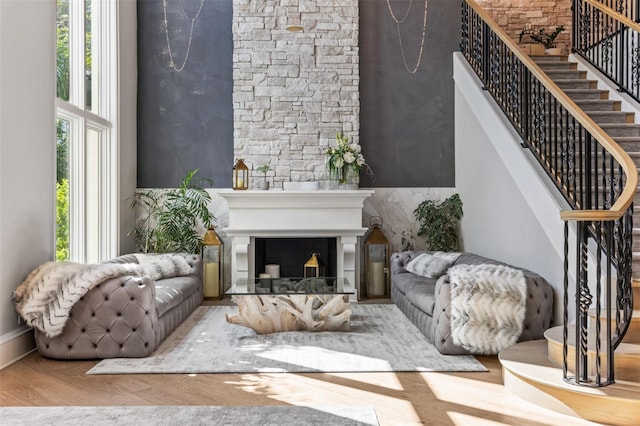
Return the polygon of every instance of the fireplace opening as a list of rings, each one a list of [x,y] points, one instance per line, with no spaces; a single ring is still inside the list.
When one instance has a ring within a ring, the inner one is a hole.
[[[265,265],[275,264],[280,266],[280,277],[303,277],[306,263],[315,252],[322,266],[319,275],[327,277],[335,277],[337,272],[337,238],[255,238],[255,277],[258,278],[260,273],[265,273]]]

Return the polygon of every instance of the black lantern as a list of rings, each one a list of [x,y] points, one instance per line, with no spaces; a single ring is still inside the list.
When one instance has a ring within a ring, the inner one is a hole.
[[[383,222],[381,217],[377,216],[372,216],[369,222],[371,227],[365,240],[365,264],[366,272],[365,276],[366,282],[367,297],[372,298],[388,298],[390,291],[389,281],[390,277],[389,270],[389,243],[381,229]]]
[[[237,190],[248,190],[249,173],[249,169],[244,162],[243,159],[238,159],[232,170],[232,189]]]
[[[223,295],[223,244],[221,240],[218,236],[213,227],[209,227],[203,238],[202,261],[203,259],[203,289],[204,297],[211,297],[221,299]]]

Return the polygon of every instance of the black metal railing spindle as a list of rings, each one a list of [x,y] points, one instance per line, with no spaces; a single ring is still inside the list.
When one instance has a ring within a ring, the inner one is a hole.
[[[640,48],[637,48],[640,37],[640,29],[638,11],[640,0],[617,1],[573,0],[573,7],[574,13],[572,35],[572,51],[581,56],[613,82],[619,90],[627,93],[636,100],[640,102]]]

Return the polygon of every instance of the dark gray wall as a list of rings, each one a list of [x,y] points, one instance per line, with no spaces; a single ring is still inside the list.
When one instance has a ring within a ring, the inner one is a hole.
[[[360,140],[366,160],[375,174],[375,180],[362,173],[360,186],[385,187],[454,187],[454,92],[452,74],[452,52],[458,48],[460,29],[460,2],[448,0],[428,0],[427,29],[423,57],[417,72],[410,75],[403,64],[396,26],[390,15],[386,0],[360,0]],[[419,54],[423,25],[424,0],[413,0],[406,21],[400,26],[406,59],[411,70],[415,65]],[[395,0],[390,2],[396,16],[401,19],[409,8],[410,0]]]
[[[176,187],[189,169],[200,168],[199,176],[212,178],[216,187],[229,187],[233,156],[232,66],[232,0],[206,0],[195,24],[188,60],[183,70],[178,73],[169,64],[162,0],[138,0],[138,187]],[[201,0],[170,0],[166,2],[169,34],[174,61],[180,66],[187,50],[192,17],[196,15]]]
[[[375,180],[363,174],[360,185],[376,187],[454,187],[454,150],[452,53],[458,47],[460,28],[460,2],[450,0],[429,0],[426,37],[423,57],[417,74],[409,74],[403,66],[396,27],[388,12],[386,0],[360,0],[360,96],[361,102],[360,139],[366,159],[375,173]],[[199,168],[201,176],[213,178],[217,187],[229,187],[233,162],[232,59],[232,0],[206,0],[195,26],[189,59],[183,71],[178,73],[169,66],[162,0],[138,0],[139,41],[138,148],[138,187],[175,187],[190,168]],[[191,18],[196,12],[201,0],[171,0],[167,2],[170,38],[175,61],[181,64],[187,45]],[[406,20],[400,27],[409,67],[414,67],[419,52],[423,20],[424,0],[414,0]],[[410,0],[395,0],[390,2],[397,16],[402,17],[409,6]]]

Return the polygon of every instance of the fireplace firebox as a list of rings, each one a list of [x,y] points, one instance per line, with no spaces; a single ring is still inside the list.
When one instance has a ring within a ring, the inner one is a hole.
[[[304,277],[304,264],[315,252],[321,263],[322,275],[328,277],[336,277],[336,271],[337,243],[335,238],[326,238],[255,238],[255,277],[258,278],[260,273],[266,272],[265,266],[269,264],[276,264],[280,266],[280,276],[285,277]]]

